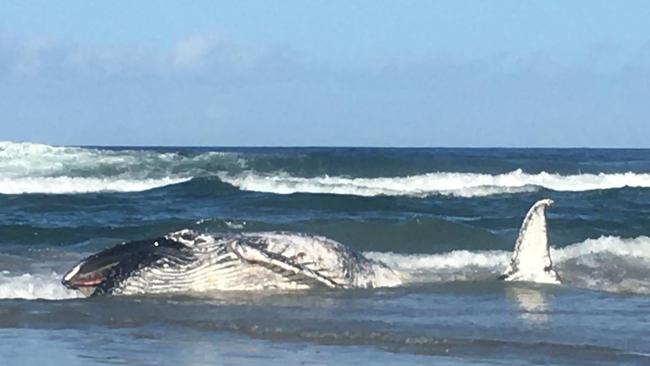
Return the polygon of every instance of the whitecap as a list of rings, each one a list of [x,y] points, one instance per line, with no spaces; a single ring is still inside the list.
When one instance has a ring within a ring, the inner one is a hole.
[[[551,248],[551,257],[564,285],[603,291],[629,293],[650,294],[650,237],[622,238],[614,236],[603,236],[599,238],[590,239],[561,248]],[[510,251],[495,250],[477,251],[458,250],[450,252],[437,254],[406,254],[371,252],[363,253],[370,258],[382,261],[390,267],[404,274],[406,282],[415,283],[458,281],[479,281],[497,278],[506,267],[510,259]]]
[[[55,272],[47,274],[34,274],[30,273],[14,274],[7,271],[0,272],[0,299],[45,299],[56,300],[82,297],[79,292],[67,289],[61,283],[61,276]]]
[[[159,179],[144,179],[100,178],[65,177],[45,177],[23,178],[0,178],[0,194],[21,194],[32,193],[55,194],[87,193],[94,192],[136,192],[148,190],[169,185],[182,183],[190,180],[190,178],[172,178],[168,177]]]
[[[218,174],[221,180],[243,190],[281,194],[304,193],[318,193],[369,196],[387,195],[392,196],[424,196],[436,194],[464,197],[479,197],[500,194],[531,192],[537,191],[540,187],[557,191],[570,191],[574,192],[595,190],[614,189],[626,187],[650,188],[650,173],[612,173],[564,175],[544,172],[533,174],[526,173],[519,169],[508,173],[494,175],[490,174],[446,172],[439,172],[401,177],[360,178],[330,176],[324,176],[307,178],[293,176],[285,173],[277,174],[261,174],[250,171],[233,175],[225,173]]]

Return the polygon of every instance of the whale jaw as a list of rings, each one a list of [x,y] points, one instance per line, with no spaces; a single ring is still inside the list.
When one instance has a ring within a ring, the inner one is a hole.
[[[548,232],[545,212],[554,202],[549,199],[544,199],[537,202],[531,207],[523,221],[510,263],[504,272],[500,279],[507,281],[520,281],[553,284],[561,284],[561,279],[553,267],[548,240]]]
[[[120,291],[125,281],[143,269],[152,266],[163,260],[178,265],[191,262],[194,258],[189,249],[179,240],[171,240],[165,237],[155,238],[156,239],[143,240],[120,244],[92,255],[82,260],[65,274],[61,281],[64,286],[72,290],[77,290],[86,296],[95,296],[109,294]]]

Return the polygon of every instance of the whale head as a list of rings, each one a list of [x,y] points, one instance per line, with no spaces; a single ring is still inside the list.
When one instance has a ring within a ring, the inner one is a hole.
[[[154,239],[137,241],[121,244],[92,255],[81,261],[66,273],[62,280],[62,284],[68,288],[78,290],[87,296],[92,296],[115,293],[126,280],[143,269],[154,266],[164,259],[171,259],[175,262],[182,262],[190,260],[192,256],[191,251],[181,242],[164,237]]]

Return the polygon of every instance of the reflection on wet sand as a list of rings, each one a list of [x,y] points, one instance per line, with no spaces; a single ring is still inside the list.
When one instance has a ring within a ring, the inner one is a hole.
[[[509,299],[511,299],[515,306],[520,310],[519,317],[530,324],[539,325],[546,323],[549,319],[549,305],[545,294],[541,290],[528,287],[511,286],[506,288],[506,294]]]

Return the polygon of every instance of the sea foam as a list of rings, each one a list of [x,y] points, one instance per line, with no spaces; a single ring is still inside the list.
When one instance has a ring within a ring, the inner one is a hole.
[[[66,289],[61,283],[61,276],[55,272],[47,274],[33,274],[29,273],[19,274],[14,274],[3,270],[0,274],[0,299],[45,299],[54,300],[75,298],[83,296],[79,292]]]
[[[181,183],[189,180],[189,178],[177,178],[143,179],[139,180],[133,179],[111,178],[56,177],[34,177],[32,178],[0,178],[0,194],[19,194],[32,193],[55,194],[87,193],[94,192],[138,192],[169,185]]]
[[[0,194],[9,194],[40,193],[49,194],[103,192],[137,192],[188,181],[197,176],[204,176],[212,174],[215,167],[225,169],[245,166],[245,161],[235,154],[219,152],[208,152],[184,154],[173,152],[164,152],[142,149],[122,149],[118,150],[74,147],[63,147],[32,143],[0,142]]]
[[[650,237],[622,238],[614,236],[603,236],[599,238],[590,239],[561,248],[551,248],[551,257],[564,285],[613,292],[640,293],[645,294],[650,293]],[[422,283],[456,281],[476,281],[493,279],[502,274],[510,259],[511,252],[498,250],[476,251],[459,250],[440,254],[404,254],[371,252],[363,253],[370,258],[381,261],[404,274],[408,282]]]

